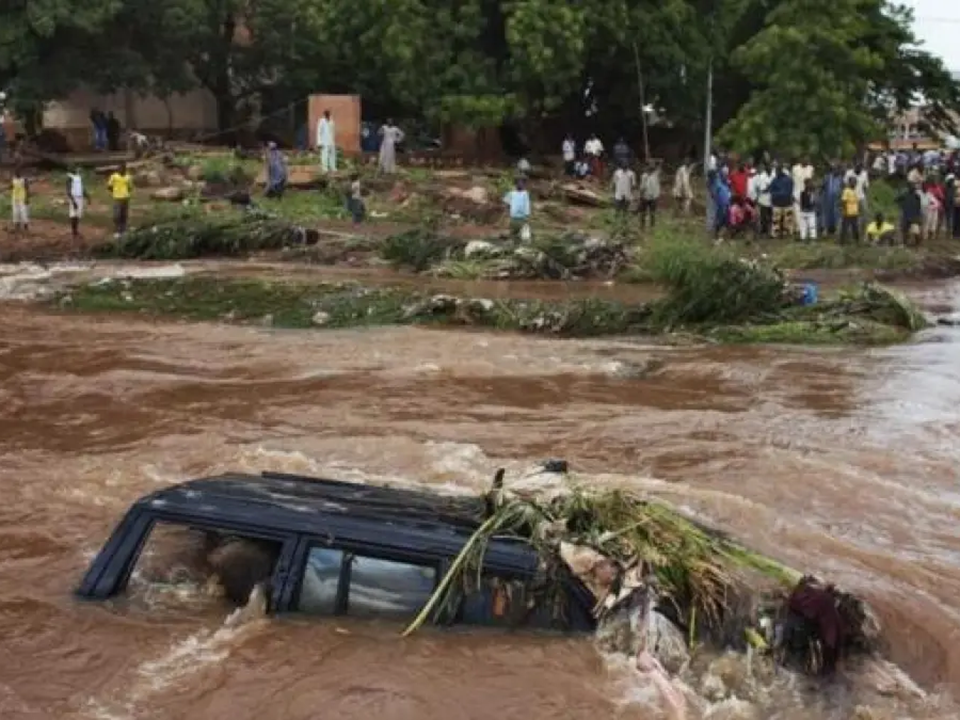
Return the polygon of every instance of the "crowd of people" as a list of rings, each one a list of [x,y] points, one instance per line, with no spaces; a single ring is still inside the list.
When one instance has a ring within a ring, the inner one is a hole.
[[[833,163],[817,169],[809,160],[799,159],[791,165],[766,159],[756,164],[713,155],[707,163],[708,227],[716,238],[733,237],[748,233],[755,236],[789,238],[811,241],[821,237],[837,237],[840,243],[867,241],[874,244],[918,244],[944,233],[960,239],[960,193],[956,173],[960,168],[957,155],[938,152],[882,153],[861,163]],[[885,216],[879,208],[871,208],[870,183],[882,177],[899,191],[896,197],[897,218]]]

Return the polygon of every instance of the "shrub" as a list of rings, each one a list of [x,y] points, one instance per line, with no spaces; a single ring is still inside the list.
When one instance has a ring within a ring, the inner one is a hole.
[[[723,247],[713,247],[701,241],[660,236],[652,241],[646,252],[647,267],[653,280],[667,288],[668,296],[657,304],[657,319],[666,324],[734,323],[776,312],[783,307],[785,282],[781,273],[758,262],[742,260]]]
[[[460,254],[464,245],[463,242],[443,237],[429,229],[415,229],[406,232],[390,236],[384,240],[379,250],[380,257],[389,262],[396,268],[409,268],[419,273],[444,260]]]

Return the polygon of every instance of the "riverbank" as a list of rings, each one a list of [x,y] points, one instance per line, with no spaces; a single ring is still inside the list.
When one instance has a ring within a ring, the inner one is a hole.
[[[904,341],[924,323],[923,317],[899,295],[872,285],[826,299],[814,306],[785,305],[777,312],[768,307],[754,312],[697,314],[682,293],[674,289],[662,298],[644,303],[627,303],[601,298],[558,300],[472,297],[432,293],[413,286],[367,285],[355,282],[325,283],[224,277],[200,274],[176,278],[148,279],[106,279],[61,290],[45,301],[67,312],[96,313],[132,313],[154,317],[296,329],[324,329],[392,325],[462,326],[564,337],[627,335],[656,336],[665,340],[689,342],[691,336],[710,342],[731,343],[845,344],[883,345]]]
[[[635,214],[619,215],[610,207],[604,185],[573,182],[540,168],[529,181],[535,211],[531,222],[533,244],[521,246],[510,239],[501,198],[513,175],[509,169],[473,168],[458,170],[405,169],[393,177],[378,176],[361,166],[330,176],[321,174],[311,155],[294,158],[288,191],[280,200],[260,197],[259,161],[222,152],[199,155],[173,153],[132,164],[136,190],[131,207],[131,233],[119,244],[111,237],[111,205],[103,170],[86,173],[91,200],[85,209],[82,241],[70,238],[61,174],[37,171],[31,179],[31,235],[20,237],[10,232],[0,235],[0,261],[42,261],[109,256],[137,259],[179,260],[200,257],[248,257],[333,266],[390,267],[457,279],[613,279],[619,282],[642,283],[650,281],[645,248],[660,240],[705,242],[702,218],[676,215],[665,198],[656,230],[643,230]],[[731,252],[746,259],[765,259],[798,279],[816,279],[820,273],[846,273],[851,281],[944,278],[960,275],[960,243],[943,237],[919,248],[837,245],[835,238],[806,243],[765,239],[725,241]],[[351,224],[343,201],[352,169],[360,176],[369,213],[363,225]],[[881,182],[871,189],[871,207],[887,208],[892,189]],[[246,213],[236,201],[251,202],[256,211]]]

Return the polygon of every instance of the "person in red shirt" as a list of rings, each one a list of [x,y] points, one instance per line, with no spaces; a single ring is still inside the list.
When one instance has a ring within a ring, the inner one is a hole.
[[[746,199],[749,181],[749,174],[745,165],[740,165],[738,168],[729,174],[729,181],[732,194],[735,198]]]

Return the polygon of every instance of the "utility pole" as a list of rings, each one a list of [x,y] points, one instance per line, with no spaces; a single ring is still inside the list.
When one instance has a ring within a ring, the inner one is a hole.
[[[644,161],[648,163],[650,155],[647,114],[645,100],[644,86],[639,54],[638,45],[634,41],[633,48],[637,75],[643,138],[644,152]]]
[[[713,88],[713,65],[711,56],[708,67],[706,98],[704,146],[703,166],[705,176],[708,169],[708,165],[712,150],[712,110]]]

